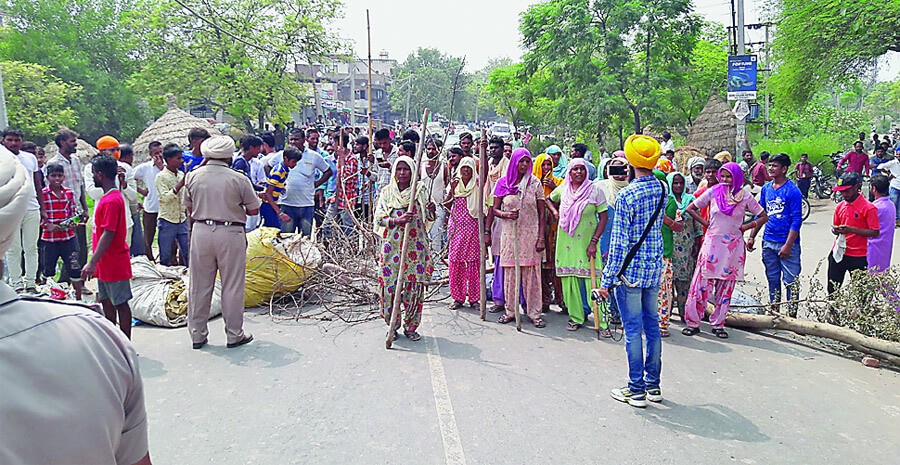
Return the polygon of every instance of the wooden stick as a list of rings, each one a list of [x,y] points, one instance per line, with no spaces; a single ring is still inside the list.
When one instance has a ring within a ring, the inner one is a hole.
[[[513,307],[515,312],[514,316],[515,316],[516,329],[521,332],[521,321],[519,313],[520,305],[520,298],[521,274],[518,245],[518,233],[517,218],[513,224],[513,244],[515,264],[514,291],[513,301],[515,302]],[[507,301],[507,305],[509,305],[510,296],[505,296]]]
[[[372,116],[372,79],[371,44],[371,30],[369,14],[369,9],[366,10],[367,28],[368,56],[368,137],[369,141],[368,152],[368,156],[371,158],[373,152],[374,140],[374,122]],[[374,187],[369,187],[369,206],[368,219],[370,223],[374,220]],[[371,176],[372,167],[370,165],[369,170]]]
[[[409,247],[409,235],[412,224],[409,222],[404,225],[404,231],[401,244],[400,261],[394,292],[392,309],[391,314],[391,321],[385,344],[387,350],[392,347],[393,335],[398,327],[398,321],[399,317],[401,296],[403,291],[401,287],[407,266],[407,255]],[[424,150],[425,126],[430,111],[426,108],[424,112],[421,129],[420,142],[417,148],[415,161],[416,167],[411,167],[410,196],[410,202],[407,208],[407,212],[415,212],[417,197],[418,169]],[[424,216],[427,212],[419,212],[419,214]]]
[[[594,328],[597,333],[598,340],[600,340],[600,331],[599,310],[597,301],[592,301],[592,307],[594,318]],[[595,265],[595,257],[590,257],[590,269],[591,289],[597,288],[596,274]]]
[[[476,198],[479,206],[478,211],[478,231],[477,235],[479,243],[480,259],[479,273],[480,295],[480,317],[483,322],[486,318],[486,260],[487,254],[486,245],[484,241],[485,218],[484,211],[484,194],[483,190],[487,174],[486,165],[486,157],[485,150],[481,150],[479,158],[480,162],[480,167],[478,176],[479,182],[477,186]],[[482,140],[486,140],[486,131],[482,128]]]

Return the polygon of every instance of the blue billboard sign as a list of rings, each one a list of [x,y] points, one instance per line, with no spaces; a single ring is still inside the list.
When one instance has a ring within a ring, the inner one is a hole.
[[[758,61],[756,55],[739,55],[728,57],[727,88],[727,100],[751,100],[757,98],[757,67]]]

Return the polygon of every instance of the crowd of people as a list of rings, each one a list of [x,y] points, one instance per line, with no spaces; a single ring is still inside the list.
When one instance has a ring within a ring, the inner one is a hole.
[[[104,314],[130,337],[131,257],[141,255],[165,265],[186,265],[190,274],[188,325],[194,349],[208,344],[207,321],[214,280],[220,276],[228,347],[237,347],[253,340],[242,328],[246,233],[260,227],[271,227],[326,243],[339,235],[362,247],[373,233],[376,240],[381,313],[390,325],[392,312],[402,312],[399,326],[389,328],[389,337],[418,340],[426,286],[435,280],[436,269],[447,269],[452,310],[480,306],[483,287],[500,324],[516,321],[520,307],[536,329],[547,326],[543,316],[553,305],[568,315],[567,330],[577,331],[590,319],[592,297],[609,300],[596,323],[608,338],[607,321],[622,319],[630,369],[629,386],[612,392],[614,398],[638,406],[661,398],[659,383],[661,338],[669,337],[669,320],[676,310],[686,324],[683,335],[696,336],[711,301],[710,333],[728,339],[724,324],[737,281],[743,280],[747,253],[760,247],[772,302],[799,299],[801,203],[808,190],[809,160],[804,154],[796,165],[797,183],[787,178],[793,162],[787,154],[742,152],[740,164],[727,152],[677,162],[671,137],[630,136],[620,151],[591,154],[586,144],[574,143],[567,155],[555,144],[534,157],[523,144],[462,132],[458,145],[444,149],[441,138],[380,128],[370,139],[351,130],[292,127],[281,150],[273,132],[245,135],[238,141],[197,128],[189,131],[186,147],[154,141],[148,144],[150,160],[134,166],[134,148],[106,135],[95,142],[100,154],[85,164],[75,154],[78,134],[64,128],[53,137],[60,153],[45,162],[26,150],[21,130],[2,131],[3,147],[33,176],[34,192],[5,260],[9,283],[18,292],[34,291],[40,254],[43,277],[55,277],[61,259],[61,279],[70,283],[81,300],[84,280],[95,278]],[[861,148],[846,155],[849,165],[834,189],[845,199],[835,209],[832,231],[837,238],[828,259],[828,290],[833,293],[851,270],[883,271],[889,265],[894,226],[900,223],[900,187],[900,163],[883,154],[869,183],[873,204],[860,192],[869,158],[858,158]],[[86,223],[91,223],[91,248],[87,249]],[[493,269],[487,275],[480,273],[484,261]]]

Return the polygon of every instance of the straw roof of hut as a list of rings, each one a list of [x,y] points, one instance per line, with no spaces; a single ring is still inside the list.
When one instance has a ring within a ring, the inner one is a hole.
[[[96,155],[100,153],[93,145],[81,138],[77,139],[77,144],[75,156],[79,158],[83,162],[88,163]],[[44,148],[46,161],[54,157],[59,153],[59,149],[54,141],[50,141]]]
[[[681,173],[686,175],[690,173],[687,164],[690,159],[696,157],[706,158],[706,155],[699,149],[695,147],[686,145],[684,146],[675,147],[675,161]]]
[[[695,147],[701,151],[703,155],[711,157],[724,149],[734,154],[736,142],[736,118],[727,103],[719,96],[717,92],[713,92],[704,108],[695,120],[688,135],[686,145]]]
[[[198,128],[206,129],[212,136],[223,135],[211,123],[204,119],[196,117],[180,109],[176,106],[174,97],[170,93],[167,97],[168,103],[168,110],[145,129],[133,143],[136,164],[149,159],[149,142],[158,141],[164,145],[168,143],[175,143],[185,147],[188,143],[187,136],[191,129]]]

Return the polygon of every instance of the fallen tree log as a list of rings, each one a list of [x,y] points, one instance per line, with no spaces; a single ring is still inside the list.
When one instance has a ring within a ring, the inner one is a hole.
[[[774,329],[791,331],[797,334],[822,337],[848,344],[857,351],[874,356],[887,361],[900,367],[900,343],[882,340],[861,334],[851,329],[824,323],[809,321],[778,314],[774,315],[761,315],[737,313],[729,313],[726,317],[726,325],[730,327],[760,329]],[[709,308],[706,313],[712,313]]]

